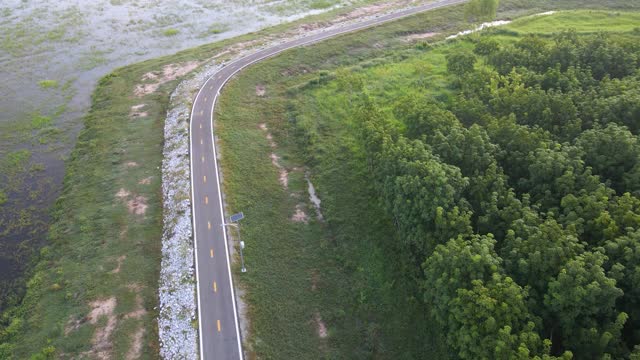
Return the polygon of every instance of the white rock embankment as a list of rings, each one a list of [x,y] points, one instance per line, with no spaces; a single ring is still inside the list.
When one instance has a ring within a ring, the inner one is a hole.
[[[166,118],[164,132],[165,140],[163,153],[162,178],[163,202],[163,221],[162,254],[159,289],[159,315],[158,320],[160,347],[160,354],[163,359],[198,359],[196,288],[193,239],[192,233],[190,168],[189,149],[189,126],[191,107],[194,95],[206,80],[218,70],[218,66],[213,65],[206,67],[190,79],[183,81],[172,94]]]

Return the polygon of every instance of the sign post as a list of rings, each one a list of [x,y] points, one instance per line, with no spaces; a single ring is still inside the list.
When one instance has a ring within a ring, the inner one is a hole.
[[[232,226],[236,228],[238,237],[240,251],[241,263],[241,272],[245,273],[247,270],[244,263],[243,252],[245,245],[241,238],[239,225],[239,221],[243,219],[244,217],[243,211],[230,216],[230,223],[226,224],[223,224],[223,226],[226,225]]]

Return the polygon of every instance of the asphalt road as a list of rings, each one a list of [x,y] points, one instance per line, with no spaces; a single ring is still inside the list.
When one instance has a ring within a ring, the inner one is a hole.
[[[195,99],[192,110],[190,128],[192,198],[198,305],[200,348],[201,359],[243,359],[242,346],[233,283],[230,266],[227,231],[223,224],[224,218],[216,151],[213,134],[214,106],[221,89],[233,75],[247,66],[291,48],[317,42],[337,35],[370,27],[418,13],[450,5],[462,3],[467,0],[444,0],[366,20],[276,45],[231,62],[206,81]]]

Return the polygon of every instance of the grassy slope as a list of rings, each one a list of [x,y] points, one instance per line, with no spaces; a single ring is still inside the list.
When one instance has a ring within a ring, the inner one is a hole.
[[[628,32],[640,27],[640,14],[636,12],[609,12],[585,10],[579,10],[577,11],[564,12],[548,16],[537,16],[525,18],[505,26],[506,29],[513,30],[523,34],[532,33],[544,35],[568,29],[573,29],[581,33],[594,33],[599,31],[616,32]]]
[[[249,273],[242,275],[242,285],[247,287],[252,323],[251,345],[253,353],[265,358],[409,358],[418,354],[422,358],[445,358],[447,351],[434,327],[416,325],[427,310],[413,295],[413,289],[403,283],[402,269],[394,267],[393,257],[398,255],[387,245],[394,235],[392,226],[375,203],[376,196],[369,182],[361,151],[358,147],[352,125],[347,117],[348,98],[327,70],[350,66],[365,77],[371,92],[385,99],[396,98],[408,91],[426,92],[435,96],[446,96],[448,89],[443,77],[446,54],[456,47],[472,47],[471,42],[459,41],[424,52],[401,42],[408,29],[418,32],[442,29],[453,30],[458,9],[449,9],[423,15],[364,33],[346,36],[308,48],[294,50],[248,69],[225,89],[218,110],[218,132],[221,142],[227,199],[231,211],[244,211],[247,216],[243,229]],[[308,225],[292,222],[290,218],[299,202],[305,202],[307,214],[314,214],[305,196],[306,185],[300,182],[300,167],[309,168],[321,199],[327,223],[312,222]],[[285,191],[278,182],[278,169],[271,164],[270,155],[273,151],[282,158],[282,163],[292,172],[290,188]],[[307,132],[316,134],[312,147],[299,147],[300,134],[290,125],[293,120],[306,123]],[[314,318],[318,312],[329,326],[329,339],[319,339]],[[599,12],[592,15],[572,17],[577,29],[602,17]],[[279,147],[274,151],[270,146],[259,123],[266,123]],[[555,31],[567,24],[550,17],[547,31]],[[254,91],[259,84],[266,87],[266,95],[260,98]],[[522,32],[533,30],[516,22]]]
[[[317,70],[352,64],[368,57],[380,55],[392,47],[406,47],[399,35],[442,27],[455,31],[460,9],[446,9],[308,48],[296,50],[252,68],[225,91],[221,103],[220,131],[224,153],[225,187],[231,209],[244,209],[248,216],[242,232],[248,242],[247,259],[250,271],[242,283],[250,289],[248,297],[253,323],[252,347],[264,358],[363,357],[375,354],[401,353],[401,348],[414,349],[420,346],[433,355],[442,351],[431,342],[408,336],[407,324],[420,308],[417,301],[397,290],[397,271],[384,263],[390,255],[376,242],[380,237],[393,236],[389,226],[375,206],[365,205],[371,194],[357,161],[348,157],[349,142],[342,153],[326,141],[326,151],[313,171],[329,225],[312,222],[308,227],[288,221],[296,202],[277,185],[277,176],[269,161],[269,148],[257,122],[268,122],[280,144],[278,152],[288,166],[302,165],[305,160],[287,130],[287,89],[318,78]],[[155,314],[161,223],[160,173],[162,128],[168,92],[177,82],[165,84],[159,91],[140,100],[130,95],[145,72],[161,69],[164,64],[207,58],[232,42],[249,40],[259,35],[255,34],[119,69],[102,81],[94,95],[94,103],[68,166],[63,195],[54,208],[55,221],[50,231],[50,246],[43,250],[22,306],[3,315],[0,355],[15,345],[15,357],[22,359],[40,351],[73,354],[88,350],[95,327],[86,323],[66,337],[63,330],[69,319],[86,317],[91,301],[117,296],[119,322],[113,335],[114,357],[119,358],[128,350],[132,335],[140,325],[146,329],[142,353],[151,358],[157,357]],[[149,199],[146,216],[131,216],[115,195],[121,187]],[[141,295],[148,313],[140,320],[121,318],[135,307],[135,291],[126,286],[134,283],[142,286]],[[317,310],[329,327],[329,338],[318,340],[313,324],[313,315]],[[145,102],[150,117],[134,120],[129,119],[130,106]],[[301,173],[293,173],[290,188],[301,194],[304,186]],[[267,85],[267,98],[252,98],[257,81]],[[122,254],[128,255],[118,274],[109,274]],[[284,25],[258,34],[262,36],[286,30]],[[153,177],[150,185],[137,184],[145,177]],[[384,324],[383,328],[365,326],[373,321]],[[315,277],[318,290],[311,292],[311,282]],[[281,76],[277,70],[287,69],[290,76]],[[126,167],[128,161],[138,162],[138,167]],[[406,311],[393,310],[400,303]],[[518,3],[507,9],[514,14]],[[362,315],[373,316],[364,323]],[[429,335],[429,328],[417,336]],[[259,176],[239,178],[248,173]]]

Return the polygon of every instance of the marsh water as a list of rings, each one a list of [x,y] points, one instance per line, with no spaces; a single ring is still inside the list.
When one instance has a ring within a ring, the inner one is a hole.
[[[242,34],[354,2],[335,0],[264,0],[260,1],[182,0],[1,0],[0,5],[0,311],[9,284],[19,278],[33,252],[45,243],[49,209],[58,195],[64,173],[64,159],[74,145],[76,136],[81,126],[81,118],[88,108],[92,91],[99,78],[117,67]]]

